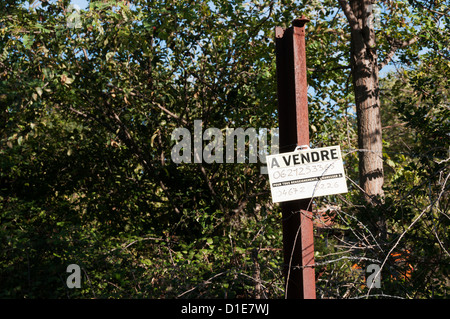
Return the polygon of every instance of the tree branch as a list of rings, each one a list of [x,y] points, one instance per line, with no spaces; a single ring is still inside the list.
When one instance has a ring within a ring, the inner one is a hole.
[[[177,115],[167,109],[156,101],[151,101],[142,93],[135,88],[134,89],[135,92],[130,92],[129,94],[131,95],[140,97],[156,106],[164,112],[177,120],[181,121],[183,124],[187,125],[187,122],[183,119],[181,118]],[[116,89],[121,92],[124,92],[124,90],[112,84],[108,83],[107,86],[114,87],[112,88]]]
[[[397,40],[390,38],[389,37],[387,41],[391,43],[391,47],[389,53],[387,54],[385,60],[380,63],[378,67],[379,69],[380,70],[390,62],[398,49],[406,47],[413,44],[414,43],[418,40],[418,36],[416,36],[408,40],[403,41]]]
[[[346,0],[339,0],[339,3],[345,14],[352,30],[357,30],[359,29],[359,25],[358,21],[351,8],[349,4]]]

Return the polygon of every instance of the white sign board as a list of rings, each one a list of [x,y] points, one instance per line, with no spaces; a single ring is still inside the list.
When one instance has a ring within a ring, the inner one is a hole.
[[[343,193],[348,192],[341,153],[339,145],[321,148],[299,150],[292,152],[266,156],[266,158],[272,198],[272,202],[282,202],[300,199]]]

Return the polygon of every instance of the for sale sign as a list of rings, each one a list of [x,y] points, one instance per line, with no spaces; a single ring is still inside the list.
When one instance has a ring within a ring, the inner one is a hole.
[[[344,193],[348,192],[340,147],[338,146],[332,146],[323,148],[299,150],[292,152],[266,156],[272,198],[272,202],[281,202]]]

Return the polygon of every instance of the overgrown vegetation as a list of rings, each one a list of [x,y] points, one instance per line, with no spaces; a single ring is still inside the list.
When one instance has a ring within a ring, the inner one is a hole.
[[[273,32],[275,25],[289,26],[293,19],[304,14],[312,18],[307,27],[307,42],[311,143],[315,147],[339,144],[343,151],[350,193],[315,199],[313,210],[317,217],[315,233],[317,298],[448,298],[449,288],[449,146],[449,117],[449,1],[381,1],[380,22],[376,27],[380,64],[384,61],[392,71],[380,81],[385,181],[383,203],[373,208],[362,199],[358,177],[358,146],[354,100],[349,67],[350,27],[335,1],[278,2],[274,1],[134,1],[132,5],[119,1],[91,1],[89,10],[80,11],[80,27],[67,27],[69,1],[3,2],[0,6],[0,298],[283,298],[281,215],[278,206],[271,203],[267,174],[260,174],[261,164],[198,163],[176,164],[171,160],[171,131],[182,126],[193,132],[194,119],[202,119],[204,128],[273,128],[278,127]],[[382,266],[381,288],[368,289],[365,284],[366,266],[374,263]],[[82,268],[82,289],[66,288],[67,265],[75,263]],[[380,237],[377,221],[383,215],[388,233]],[[323,214],[332,217],[332,223],[323,228]]]

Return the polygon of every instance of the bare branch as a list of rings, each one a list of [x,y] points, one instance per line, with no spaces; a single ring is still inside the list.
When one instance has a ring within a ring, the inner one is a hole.
[[[178,295],[177,298],[179,298],[188,293],[198,288],[199,286],[204,285],[210,284],[212,283],[211,280],[215,279],[215,278],[228,273],[230,271],[223,271],[211,277],[202,283]]]
[[[381,272],[381,271],[386,263],[388,258],[392,256],[392,253],[402,239],[405,235],[429,210],[430,209],[439,201],[443,194],[445,190],[445,184],[437,198],[433,201],[426,207],[422,211],[405,230],[398,238],[394,245],[392,247],[387,254],[384,260],[375,276],[375,278],[380,276]],[[372,288],[373,287],[369,287],[367,294],[368,297]],[[447,182],[447,181],[450,176],[450,174],[446,177],[445,183]]]
[[[404,126],[408,124],[407,122],[400,122],[402,123],[397,123],[395,124],[382,127],[383,131],[385,129],[389,129],[401,126]]]

